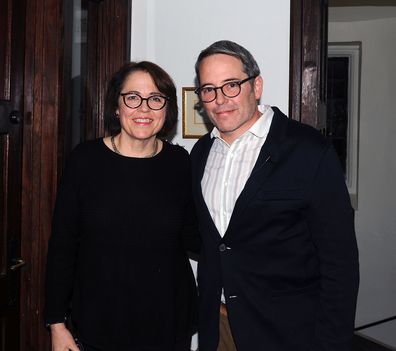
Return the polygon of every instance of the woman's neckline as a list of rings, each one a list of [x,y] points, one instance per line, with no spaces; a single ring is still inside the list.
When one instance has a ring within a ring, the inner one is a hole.
[[[114,155],[118,157],[129,159],[144,160],[148,160],[153,159],[160,155],[166,146],[166,142],[164,140],[160,139],[156,139],[156,147],[155,154],[149,155],[145,157],[129,156],[116,151],[113,147],[112,142],[110,136],[109,141],[110,145],[107,145],[105,141],[105,137],[103,137],[101,141],[107,151]],[[161,148],[161,144],[162,142],[162,146]],[[118,151],[117,147],[116,148]]]

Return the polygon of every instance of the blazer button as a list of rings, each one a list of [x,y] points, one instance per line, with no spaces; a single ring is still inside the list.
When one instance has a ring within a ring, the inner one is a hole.
[[[220,252],[224,252],[226,249],[226,245],[223,243],[218,246],[220,247],[218,247]]]

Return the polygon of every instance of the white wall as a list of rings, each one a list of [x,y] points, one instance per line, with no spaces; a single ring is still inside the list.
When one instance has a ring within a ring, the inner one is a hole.
[[[195,73],[194,68],[195,61],[200,51],[216,40],[225,39],[233,40],[246,47],[255,57],[259,64],[264,81],[264,90],[262,98],[262,103],[277,105],[283,112],[288,113],[289,59],[289,42],[290,0],[253,0],[249,1],[229,0],[201,0],[197,1],[185,0],[133,0],[132,5],[132,25],[131,58],[135,60],[149,59],[163,67],[174,79],[178,90],[179,116],[178,132],[173,141],[190,149],[196,141],[195,139],[183,139],[181,120],[182,103],[181,98],[182,87],[190,87],[194,86]]]
[[[367,15],[371,12],[377,12],[369,8],[345,9],[355,13],[360,10],[359,16],[355,16],[356,20],[348,22],[329,22],[329,42],[362,41],[361,105],[360,112],[358,185],[358,209],[356,213],[356,227],[360,256],[361,278],[356,325],[362,325],[396,315],[396,188],[395,184],[396,174],[396,90],[395,86],[396,78],[396,13],[395,8],[383,9],[389,18],[369,20]],[[339,18],[338,13],[330,13],[330,21],[332,16]]]

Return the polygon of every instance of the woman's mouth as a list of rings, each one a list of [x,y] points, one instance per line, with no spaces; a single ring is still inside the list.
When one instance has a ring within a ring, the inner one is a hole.
[[[146,118],[137,118],[133,119],[134,122],[138,124],[150,124],[153,120],[154,119]]]

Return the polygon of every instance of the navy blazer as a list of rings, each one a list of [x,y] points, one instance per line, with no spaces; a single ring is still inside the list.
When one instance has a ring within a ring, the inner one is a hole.
[[[271,351],[345,351],[350,349],[353,331],[359,277],[358,268],[358,253],[354,229],[354,216],[340,163],[332,147],[318,131],[311,127],[288,118],[273,106],[274,115],[268,136],[250,176],[236,203],[225,236],[221,237],[214,224],[202,195],[201,181],[213,140],[208,133],[196,143],[191,153],[193,177],[193,191],[203,244],[198,267],[198,281],[200,300],[199,351],[215,351],[218,343],[219,308],[222,286],[224,289],[230,325],[238,351],[266,350]]]

